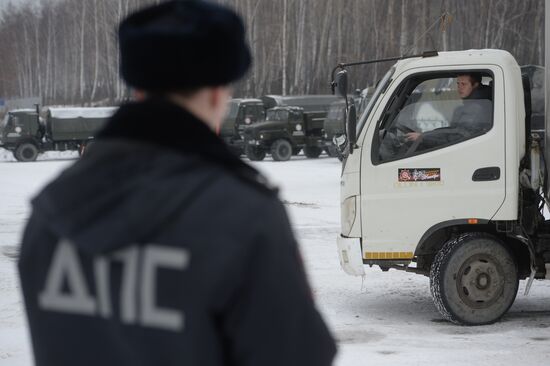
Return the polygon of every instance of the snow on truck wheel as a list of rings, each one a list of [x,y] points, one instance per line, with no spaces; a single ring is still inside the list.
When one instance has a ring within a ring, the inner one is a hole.
[[[14,152],[14,156],[18,161],[23,162],[29,162],[34,161],[37,159],[38,153],[38,148],[32,143],[22,143],[16,148]]]
[[[491,324],[500,319],[514,302],[517,293],[519,281],[518,270],[515,260],[503,243],[495,237],[487,234],[479,233],[466,233],[445,243],[437,255],[431,268],[430,275],[430,288],[435,305],[444,318],[456,324],[473,325]]]

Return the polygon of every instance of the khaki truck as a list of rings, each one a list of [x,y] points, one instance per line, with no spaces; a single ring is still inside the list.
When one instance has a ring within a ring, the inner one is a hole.
[[[219,132],[219,135],[229,147],[236,155],[240,155],[244,153],[244,146],[243,133],[245,128],[257,122],[264,121],[265,119],[265,108],[262,100],[258,99],[248,99],[236,98],[229,101],[228,112],[226,116]]]
[[[341,232],[337,240],[340,264],[347,274],[365,276],[364,266],[377,266],[384,270],[395,269],[428,276],[433,300],[442,317],[457,324],[476,325],[493,323],[503,316],[515,300],[520,280],[527,280],[526,294],[535,279],[550,279],[550,221],[543,216],[550,197],[547,176],[548,149],[543,132],[531,126],[531,86],[513,56],[504,50],[467,50],[398,57],[377,87],[366,109],[358,120],[352,104],[347,111],[346,139],[338,147],[345,155],[341,177]],[[468,74],[482,77],[476,97],[460,98],[456,84],[457,76]],[[347,66],[341,63],[333,84],[340,95],[346,97]],[[458,118],[466,113],[471,113],[468,119]]]
[[[286,161],[290,159],[292,155],[296,155],[303,149],[307,158],[315,158],[319,157],[323,150],[324,145],[322,137],[324,120],[326,113],[322,111],[316,112],[307,112],[301,107],[276,107],[268,110],[265,122],[257,123],[246,128],[244,132],[244,139],[246,146],[245,151],[248,158],[253,161],[259,161],[264,159],[267,153],[270,153],[274,161]]]
[[[86,147],[93,139],[94,135],[116,111],[116,107],[98,108],[47,108],[45,118],[41,118],[38,105],[36,109],[25,109],[9,111],[5,116],[0,126],[0,146],[12,152],[17,161],[26,162],[35,161],[40,153],[48,151],[60,151],[73,150],[82,153]]]
[[[339,99],[333,95],[297,95],[289,96],[267,95],[260,98],[267,110],[266,121],[245,128],[243,135],[245,143],[245,153],[250,160],[263,160],[267,154],[271,154],[273,159],[277,161],[288,161],[292,155],[298,155],[303,148],[305,156],[316,159],[323,152],[325,145],[323,138],[323,123],[331,104]]]

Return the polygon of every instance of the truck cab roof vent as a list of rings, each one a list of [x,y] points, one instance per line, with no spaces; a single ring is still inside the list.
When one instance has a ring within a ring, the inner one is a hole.
[[[439,55],[437,51],[435,50],[431,50],[433,51],[425,51],[422,53],[422,57],[424,58],[429,57],[435,57]]]

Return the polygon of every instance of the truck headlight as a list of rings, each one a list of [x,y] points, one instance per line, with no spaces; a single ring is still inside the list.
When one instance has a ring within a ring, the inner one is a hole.
[[[21,133],[22,131],[21,127],[17,126],[16,128],[15,126],[15,132],[17,133]]]
[[[260,139],[264,139],[264,135],[262,134],[260,134],[259,137]]]
[[[346,236],[350,234],[352,227],[356,217],[356,196],[352,196],[345,199],[341,206],[341,216],[342,234]]]
[[[295,128],[297,131],[301,131],[302,130],[302,126],[299,124],[298,123],[295,127]]]

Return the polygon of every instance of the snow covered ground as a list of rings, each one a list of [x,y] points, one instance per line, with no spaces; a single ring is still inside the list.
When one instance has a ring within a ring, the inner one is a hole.
[[[339,234],[339,184],[340,164],[337,160],[324,157],[312,160],[299,157],[287,162],[280,163],[267,160],[253,164],[281,188],[281,197],[285,202],[301,247],[306,267],[318,305],[339,343],[337,366],[368,365],[393,365],[397,364],[418,365],[546,365],[550,365],[550,282],[536,281],[529,296],[523,296],[525,282],[521,283],[518,298],[508,314],[498,324],[478,327],[460,327],[442,321],[431,300],[427,277],[392,270],[383,272],[376,268],[367,268],[365,280],[348,276],[339,268],[334,238]],[[32,360],[15,267],[15,256],[23,227],[29,212],[28,201],[35,193],[65,167],[74,162],[75,154],[57,155],[51,154],[34,163],[16,163],[9,153],[0,149],[0,319],[0,365],[31,365]]]

